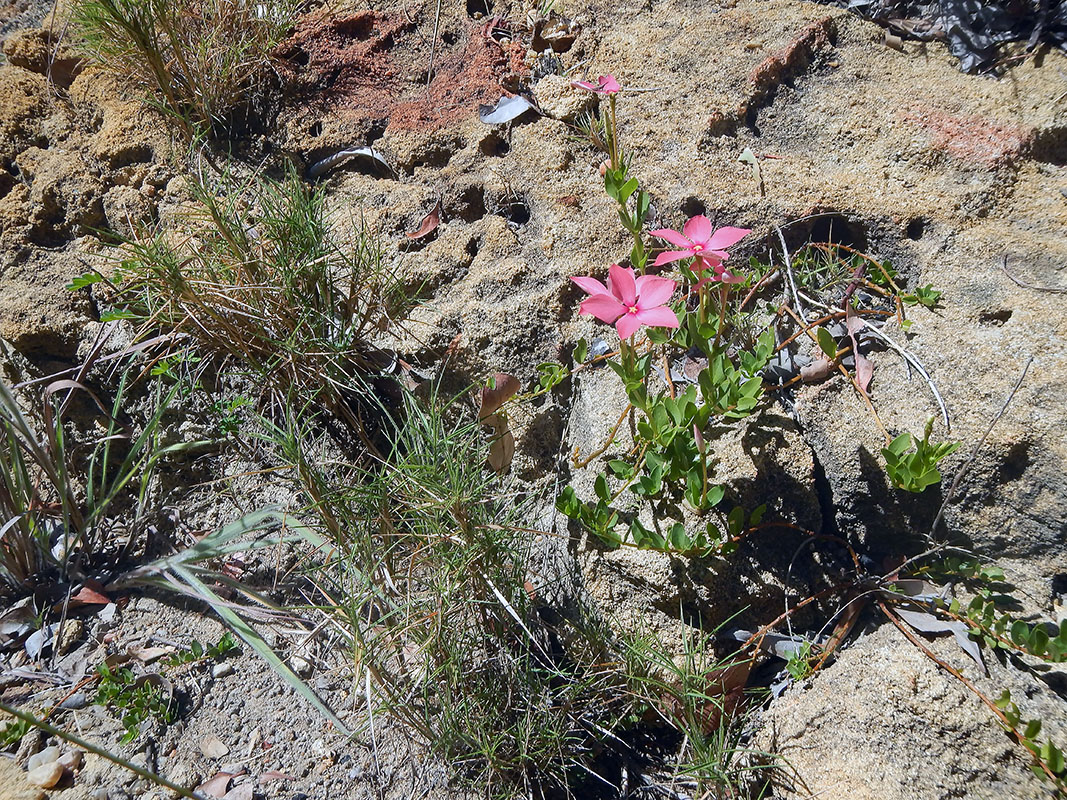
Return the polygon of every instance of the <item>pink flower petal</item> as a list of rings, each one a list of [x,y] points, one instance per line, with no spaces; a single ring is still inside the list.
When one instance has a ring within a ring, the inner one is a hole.
[[[612,94],[621,91],[621,86],[613,75],[601,75],[599,78],[599,84],[598,91],[605,93]]]
[[[693,251],[667,251],[658,255],[654,263],[655,266],[661,266],[664,264],[669,263],[690,257],[693,255]]]
[[[693,243],[680,233],[670,229],[659,229],[651,232],[652,236],[663,239],[676,246],[686,249],[691,249]]]
[[[712,232],[712,227],[710,221],[703,215],[698,215],[689,219],[683,227],[682,233],[691,240],[695,244],[706,244]]]
[[[723,283],[732,284],[742,283],[746,280],[744,276],[737,275],[727,272],[723,272],[721,275],[721,280]]]
[[[705,253],[700,255],[692,265],[692,269],[696,272],[712,269],[718,269],[721,265],[721,261],[717,253]]]
[[[614,263],[609,269],[608,286],[614,296],[626,306],[635,306],[637,297],[635,274],[633,268],[624,268]]]
[[[570,277],[573,282],[590,295],[601,294],[610,294],[609,290],[600,281],[590,277],[580,276]]]
[[[650,275],[644,275],[636,279],[636,284],[639,300],[639,309],[651,309],[655,307],[664,305],[670,298],[676,287],[676,282],[662,277]]]
[[[627,339],[635,333],[640,328],[641,324],[638,318],[638,314],[627,314],[620,317],[616,323],[617,331],[621,339]]]
[[[659,306],[659,307],[641,310],[635,315],[626,315],[632,317],[640,324],[652,327],[679,328],[679,321],[674,311],[666,306]],[[621,324],[622,320],[618,322]]]
[[[735,244],[751,232],[751,230],[732,227],[724,227],[714,232],[707,241],[707,248],[713,250],[722,250]]]
[[[613,323],[627,310],[619,301],[609,294],[596,294],[587,298],[580,304],[579,313],[585,315],[591,315],[606,323]]]

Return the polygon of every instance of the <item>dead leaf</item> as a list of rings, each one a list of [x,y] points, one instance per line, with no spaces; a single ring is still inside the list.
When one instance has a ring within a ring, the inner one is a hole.
[[[513,459],[515,448],[515,442],[514,437],[509,428],[506,417],[502,414],[492,414],[481,423],[493,428],[493,438],[487,460],[490,467],[500,475],[507,470]]]
[[[856,380],[861,390],[866,394],[868,387],[873,376],[874,367],[871,361],[861,354],[855,353],[855,362]]]
[[[850,304],[846,309],[846,326],[851,342],[853,350],[857,385],[862,393],[866,396],[868,394],[867,389],[873,376],[874,367],[872,362],[860,353],[856,334],[864,327],[863,319],[856,315]]]
[[[228,772],[219,772],[197,787],[197,792],[210,797],[218,798],[222,798],[226,796],[229,784],[234,775]]]
[[[960,621],[941,619],[930,613],[905,609],[897,607],[893,611],[916,630],[923,633],[938,634],[951,633],[960,647],[982,668],[984,674],[988,674],[978,644],[969,637],[967,625]]]
[[[812,383],[824,380],[830,375],[833,369],[833,364],[827,359],[823,358],[801,367],[799,373],[802,381],[806,383]]]
[[[440,223],[440,217],[442,209],[440,200],[439,199],[431,210],[422,220],[417,230],[405,234],[408,239],[418,239],[428,235],[436,229]]]
[[[175,653],[175,648],[168,646],[142,647],[133,646],[128,648],[128,653],[134,658],[146,664],[148,664],[164,656]]]
[[[226,756],[230,751],[227,745],[224,744],[217,736],[210,734],[199,741],[199,750],[207,757],[213,759],[220,759]]]
[[[268,770],[259,776],[260,780],[267,781],[294,781],[299,779],[294,776],[275,770]]]
[[[111,602],[107,595],[103,593],[103,587],[99,582],[90,580],[85,582],[78,592],[71,596],[72,604],[91,605],[107,605]]]
[[[520,96],[506,97],[500,99],[495,106],[479,105],[479,115],[482,122],[488,124],[504,124],[517,118],[535,107],[525,98]]]
[[[507,373],[495,373],[493,377],[492,386],[483,387],[481,394],[481,403],[479,413],[479,420],[486,424],[491,424],[486,421],[489,416],[494,414],[499,408],[519,391],[521,384],[517,378]]]

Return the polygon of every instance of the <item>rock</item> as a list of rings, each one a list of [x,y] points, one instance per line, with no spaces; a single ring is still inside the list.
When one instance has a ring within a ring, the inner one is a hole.
[[[199,748],[205,757],[212,759],[220,759],[226,756],[230,751],[229,747],[222,742],[218,737],[212,734],[205,737],[199,742]]]
[[[64,775],[65,770],[63,765],[57,761],[50,761],[27,771],[26,780],[32,785],[44,788],[51,788],[57,785]]]
[[[295,655],[290,658],[290,664],[293,670],[301,677],[307,677],[311,675],[313,671],[313,666],[309,661],[299,656]]]
[[[233,674],[234,668],[232,664],[228,662],[224,662],[213,665],[211,672],[214,678],[221,678]]]
[[[38,788],[27,782],[27,773],[20,769],[15,762],[8,758],[0,758],[0,783],[5,800],[43,800],[46,794]]]
[[[31,772],[40,766],[54,762],[60,758],[61,750],[58,746],[50,746],[31,756],[30,756],[27,762],[27,771]]]
[[[70,771],[77,771],[81,766],[83,758],[83,753],[79,750],[72,750],[61,755],[57,761]]]
[[[757,739],[756,748],[772,747],[789,765],[789,783],[778,788],[786,798],[820,796],[820,792],[853,800],[948,800],[955,797],[982,799],[1043,796],[1043,784],[1030,773],[1025,755],[1010,739],[978,697],[933,663],[888,622],[839,653],[837,661],[814,676],[805,690],[790,689],[774,703]],[[994,657],[986,660],[992,675],[987,679],[949,638],[926,641],[938,656],[959,669],[993,699],[1006,687],[1025,709],[1026,717],[1040,716],[1045,724],[1041,735],[1061,742],[1067,732],[1055,693],[1042,682],[1015,669],[1004,669]]]
[[[76,692],[62,701],[58,707],[70,710],[79,710],[85,708],[89,703],[87,695],[83,692]]]
[[[546,75],[537,82],[533,90],[539,106],[544,114],[559,121],[573,123],[584,113],[591,112],[597,102],[595,93],[572,87],[570,79],[559,75]]]

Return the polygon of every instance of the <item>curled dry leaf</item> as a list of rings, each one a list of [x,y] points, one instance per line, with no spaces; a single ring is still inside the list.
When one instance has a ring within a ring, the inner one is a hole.
[[[482,122],[488,124],[504,124],[517,118],[535,107],[525,98],[520,96],[506,97],[500,99],[495,106],[479,105],[479,115]]]
[[[873,377],[873,363],[860,353],[857,337],[857,333],[865,326],[862,318],[855,314],[850,305],[846,309],[846,325],[852,344],[855,361],[856,381],[858,386],[863,394],[867,395],[867,389]]]
[[[493,438],[487,460],[490,467],[499,474],[507,470],[513,459],[515,448],[515,442],[514,437],[509,428],[506,417],[502,414],[493,414],[482,420],[483,424],[493,428]]]
[[[254,793],[252,782],[247,782],[233,788],[223,796],[223,800],[253,800]]]
[[[521,384],[516,377],[506,373],[495,373],[493,377],[492,386],[483,387],[481,394],[481,403],[479,413],[479,420],[488,425],[487,418],[495,413],[499,408],[519,391]]]
[[[406,233],[406,237],[410,239],[418,239],[426,236],[435,230],[439,226],[442,207],[439,199],[431,210],[422,220],[419,226],[415,231]]]

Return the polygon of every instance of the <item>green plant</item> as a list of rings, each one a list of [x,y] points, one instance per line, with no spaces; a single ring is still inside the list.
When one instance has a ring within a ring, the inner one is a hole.
[[[146,675],[138,677],[128,668],[113,668],[104,663],[97,669],[100,677],[94,703],[105,706],[118,714],[125,729],[120,742],[127,745],[140,734],[142,724],[149,719],[167,725],[174,723],[177,719],[177,708],[168,683],[157,675]]]
[[[628,637],[626,647],[626,672],[633,690],[646,712],[644,716],[664,723],[680,736],[681,742],[676,764],[677,776],[695,781],[696,797],[739,797],[738,787],[750,782],[753,765],[745,763],[745,756],[750,754],[743,746],[745,684],[752,664],[742,657],[717,660],[712,636],[701,631],[687,630],[683,638],[681,654],[670,654],[655,636],[638,634]]]
[[[351,464],[324,456],[306,420],[292,415],[285,427],[264,422],[280,456],[292,466],[322,539],[325,559],[310,576],[322,589],[323,610],[339,621],[350,638],[355,663],[383,707],[468,778],[485,780],[492,795],[534,794],[579,783],[605,729],[611,732],[629,708],[629,697],[598,623],[581,615],[549,625],[536,610],[536,589],[528,583],[529,535],[521,523],[521,506],[493,472],[485,468],[488,446],[477,422],[459,401],[419,400],[406,394],[403,420],[383,462]]]
[[[170,667],[175,667],[208,661],[216,661],[224,659],[239,649],[236,641],[231,632],[226,631],[215,645],[209,645],[206,649],[198,640],[193,640],[189,646],[167,657],[163,663]]]
[[[933,418],[931,417],[926,424],[923,438],[918,440],[908,433],[900,434],[881,452],[886,462],[887,473],[895,486],[910,492],[922,492],[929,486],[940,482],[941,475],[937,468],[938,462],[959,448],[960,444],[950,442],[932,443],[928,440],[932,432]]]
[[[126,242],[119,251],[117,302],[141,321],[145,329],[187,334],[200,354],[228,362],[248,374],[275,403],[318,403],[359,431],[363,426],[356,405],[367,388],[359,376],[378,372],[384,365],[379,353],[365,341],[374,332],[386,326],[405,301],[397,281],[384,264],[378,241],[362,226],[356,226],[350,243],[342,244],[332,232],[322,189],[308,189],[291,170],[281,182],[261,178],[245,188],[224,180],[222,197],[199,185],[195,190],[199,209],[187,219],[180,235],[172,231]]]
[[[150,104],[177,120],[190,136],[226,129],[254,103],[263,99],[269,74],[269,54],[288,32],[298,6],[288,0],[259,4],[226,0],[76,0],[72,15],[84,51],[122,78],[132,89],[144,92]]]
[[[27,721],[20,719],[16,719],[0,727],[0,748],[7,748],[18,744],[27,733],[32,729],[32,725]]]
[[[68,444],[67,408],[71,391],[88,389],[73,381],[58,381],[47,385],[40,411],[41,425],[34,425],[21,408],[9,386],[0,379],[0,531],[0,580],[8,590],[25,591],[54,569],[65,577],[70,563],[79,562],[82,569],[113,565],[139,542],[148,518],[148,494],[158,464],[165,456],[197,447],[201,442],[186,442],[162,446],[160,423],[176,392],[155,386],[149,390],[149,414],[138,432],[120,422],[127,399],[130,368],[123,372],[109,409],[94,397],[105,418],[102,434],[90,443],[87,456]],[[121,536],[116,533],[118,517],[125,518]]]
[[[901,298],[902,302],[908,305],[921,305],[927,308],[932,309],[936,308],[939,303],[942,296],[943,292],[933,289],[933,285],[928,285],[921,287],[917,287],[914,293],[902,295]]]

